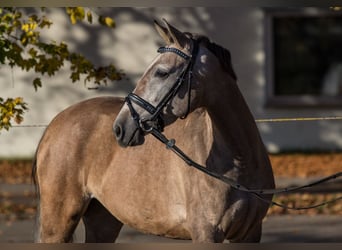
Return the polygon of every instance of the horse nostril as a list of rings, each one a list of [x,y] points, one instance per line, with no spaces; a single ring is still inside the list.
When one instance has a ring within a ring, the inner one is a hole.
[[[115,125],[113,130],[117,140],[121,140],[123,137],[123,130],[121,126],[117,124]]]

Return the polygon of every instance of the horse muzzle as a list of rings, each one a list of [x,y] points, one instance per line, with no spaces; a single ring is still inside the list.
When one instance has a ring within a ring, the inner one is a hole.
[[[118,143],[121,147],[135,146],[142,145],[144,142],[144,133],[141,129],[141,128],[136,126],[135,122],[129,117],[128,117],[127,121],[123,122],[120,118],[115,120],[114,124],[113,125],[113,132]]]

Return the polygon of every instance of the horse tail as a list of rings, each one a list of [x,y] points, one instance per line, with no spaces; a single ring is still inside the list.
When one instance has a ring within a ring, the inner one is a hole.
[[[32,169],[31,176],[32,182],[34,185],[36,187],[38,183],[37,182],[37,158],[36,154],[35,154],[32,164]]]
[[[37,174],[38,166],[37,161],[38,151],[42,140],[46,132],[46,130],[45,129],[44,133],[39,142],[34,156],[32,164],[31,177],[32,184],[33,184],[35,189],[36,205],[35,227],[36,228],[34,232],[34,238],[35,242],[40,242],[40,190],[38,178],[38,172]]]
[[[38,144],[33,160],[32,165],[31,178],[33,185],[34,183],[35,189],[35,190],[37,198],[39,198],[39,186],[37,172],[37,158],[38,152],[41,142],[45,135],[46,131],[47,130],[45,130]]]
[[[40,193],[39,190],[39,185],[37,173],[37,160],[38,150],[40,145],[41,139],[37,147],[33,160],[32,165],[31,178],[32,182],[35,187],[35,190],[36,196],[39,202]],[[43,138],[44,134],[42,137]]]
[[[35,223],[34,238],[35,242],[39,242],[40,234],[40,215],[39,208],[40,198],[39,185],[37,177],[37,151],[36,153],[33,160],[32,166],[31,179],[33,184],[35,188],[36,205],[36,209],[37,211],[35,217]]]

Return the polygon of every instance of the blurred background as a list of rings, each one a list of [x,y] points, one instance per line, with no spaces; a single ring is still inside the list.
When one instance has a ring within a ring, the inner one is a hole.
[[[63,8],[48,8],[45,15],[55,23],[40,35],[49,40],[67,43],[71,51],[83,54],[96,65],[104,65],[112,63],[127,75],[120,81],[108,82],[107,86],[103,85],[94,87],[90,82],[86,85],[81,81],[71,84],[70,73],[66,67],[51,77],[42,77],[43,87],[36,92],[31,83],[36,73],[23,71],[16,67],[12,68],[1,64],[0,73],[0,81],[1,97],[20,96],[28,103],[29,110],[24,116],[24,122],[20,125],[48,124],[55,115],[70,105],[84,99],[101,95],[125,95],[134,88],[135,84],[146,68],[157,54],[156,50],[163,43],[153,27],[153,20],[165,18],[172,24],[182,30],[206,35],[213,41],[230,50],[232,57],[233,66],[238,76],[238,84],[246,100],[256,119],[284,117],[322,117],[342,115],[341,105],[342,63],[342,53],[340,47],[342,40],[342,11],[327,7],[323,8],[295,8],[205,7],[181,8],[170,7],[168,8],[94,8],[95,12],[112,17],[117,28],[111,29],[96,24],[80,23],[72,25]],[[298,150],[304,151],[313,150],[325,151],[342,149],[341,121],[317,121],[315,122],[275,123],[258,123],[260,133],[269,151],[273,153]],[[0,157],[31,157],[45,128],[32,128],[20,127],[0,134]],[[26,10],[27,16],[41,10],[32,8]]]
[[[32,219],[35,213],[34,196],[30,178],[31,160],[45,128],[56,114],[71,105],[87,98],[109,95],[124,96],[132,90],[138,80],[157,54],[157,49],[164,44],[154,28],[153,20],[165,19],[180,30],[206,35],[214,42],[226,48],[231,52],[233,67],[237,75],[239,87],[256,119],[294,117],[342,117],[342,9],[338,7],[285,8],[237,7],[202,7],[112,8],[84,8],[93,13],[94,18],[100,15],[107,16],[115,21],[115,29],[109,29],[98,23],[80,22],[73,24],[64,8],[46,8],[43,13],[54,22],[49,29],[44,29],[40,35],[43,40],[67,43],[70,51],[82,54],[96,66],[112,64],[124,75],[120,81],[107,81],[107,84],[98,85],[92,82],[84,83],[84,78],[74,84],[70,78],[70,71],[68,63],[52,76],[41,76],[42,87],[36,91],[31,82],[37,77],[37,73],[0,63],[0,98],[22,97],[29,109],[23,116],[24,120],[20,125],[16,124],[8,130],[0,130],[0,214],[6,223],[20,219]],[[341,171],[342,127],[342,120],[322,120],[318,121],[283,122],[279,123],[259,122],[258,126],[263,140],[270,154],[278,185],[295,185],[314,178]],[[306,195],[304,201],[301,193],[277,198],[285,203],[307,205],[333,197],[341,192],[341,182]],[[318,210],[298,212],[293,214],[318,214],[341,215],[342,205],[338,203]],[[40,8],[18,8],[23,14],[29,16],[42,13]],[[274,208],[270,213],[278,215],[291,212]],[[0,237],[7,229],[0,226]]]

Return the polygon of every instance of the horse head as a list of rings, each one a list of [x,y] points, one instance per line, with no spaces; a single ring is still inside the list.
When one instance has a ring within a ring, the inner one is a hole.
[[[167,45],[158,49],[159,54],[145,72],[138,82],[134,91],[127,96],[125,104],[118,115],[114,123],[113,130],[117,140],[120,145],[125,147],[139,145],[143,144],[145,135],[155,129],[162,131],[164,127],[170,125],[179,118],[184,119],[190,113],[197,108],[208,104],[208,98],[204,98],[204,93],[208,93],[210,86],[204,82],[208,82],[208,75],[215,75],[215,71],[220,67],[220,63],[215,56],[215,50],[207,48],[208,46],[214,48],[216,45],[210,42],[208,38],[200,36],[195,36],[189,33],[185,33],[180,31],[165,20],[164,19],[165,27],[155,21],[155,27],[159,34]],[[212,101],[215,102],[215,95],[213,95]]]

